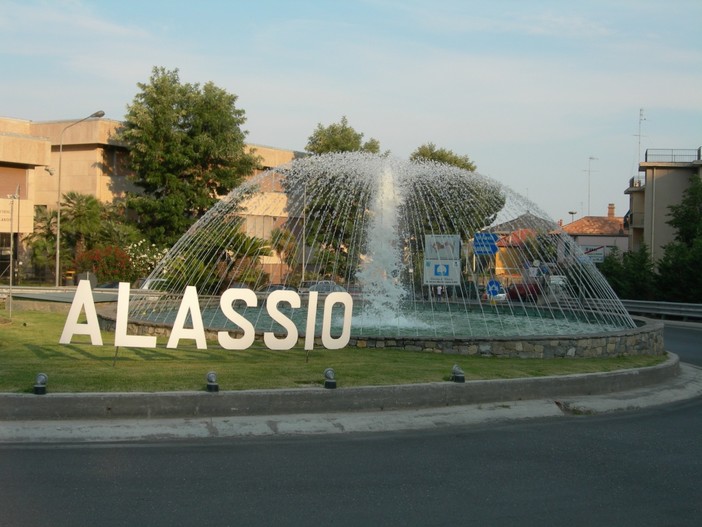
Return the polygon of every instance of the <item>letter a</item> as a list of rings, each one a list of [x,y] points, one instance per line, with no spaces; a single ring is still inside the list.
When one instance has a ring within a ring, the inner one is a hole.
[[[184,293],[167,345],[169,349],[177,348],[180,339],[194,339],[198,349],[207,349],[205,332],[196,289],[194,286],[187,286]],[[189,313],[193,328],[184,328]]]
[[[102,345],[103,343],[90,283],[88,280],[81,280],[78,285],[74,297],[59,343],[64,344],[70,344],[73,335],[77,334],[90,336],[92,345]],[[86,324],[82,324],[78,323],[78,319],[83,309],[85,310]]]

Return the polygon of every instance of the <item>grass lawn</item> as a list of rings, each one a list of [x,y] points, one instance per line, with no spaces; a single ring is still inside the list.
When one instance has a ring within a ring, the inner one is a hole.
[[[232,390],[306,387],[323,385],[323,369],[334,367],[339,387],[449,381],[452,364],[459,364],[465,372],[467,380],[525,377],[608,371],[654,365],[663,361],[664,357],[639,356],[635,357],[584,359],[511,359],[448,355],[390,349],[370,349],[348,348],[340,350],[315,349],[309,355],[301,348],[284,351],[270,351],[257,341],[251,349],[243,351],[224,351],[217,342],[208,342],[208,349],[200,350],[184,341],[178,349],[166,349],[166,340],[159,340],[157,348],[115,348],[112,344],[114,335],[103,333],[104,346],[92,346],[87,336],[74,336],[72,345],[62,345],[58,343],[66,318],[65,314],[20,311],[14,313],[11,321],[5,314],[0,319],[0,392],[9,393],[31,392],[36,374],[42,372],[48,374],[48,392],[106,392],[204,390],[206,372],[216,370],[221,390]]]

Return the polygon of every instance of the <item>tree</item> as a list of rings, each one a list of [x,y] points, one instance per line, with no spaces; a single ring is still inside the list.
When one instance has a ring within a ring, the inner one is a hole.
[[[34,227],[33,232],[29,233],[25,239],[28,248],[33,269],[33,274],[40,279],[46,279],[48,273],[52,270],[55,259],[56,249],[56,235],[55,231],[57,214],[56,211],[50,211],[45,207],[35,207],[34,222]]]
[[[690,247],[680,242],[674,242],[666,245],[664,254],[658,263],[658,285],[663,301],[678,302],[700,303],[702,296],[702,275],[698,272],[699,264],[702,259],[702,237],[697,237]]]
[[[472,172],[476,170],[476,165],[472,162],[468,156],[461,156],[450,150],[442,148],[437,149],[436,145],[432,143],[427,143],[417,148],[410,156],[410,161],[428,160],[455,166]]]
[[[241,128],[245,121],[245,112],[236,107],[237,96],[229,93],[209,82],[202,87],[198,84],[181,84],[177,69],[169,72],[163,68],[154,68],[148,84],[137,84],[141,90],[128,108],[124,125],[118,137],[129,147],[129,163],[132,174],[131,179],[143,192],[128,194],[126,204],[136,216],[139,228],[151,243],[159,245],[171,245],[223,195],[228,193],[257,167],[258,157],[245,151],[245,133]]]
[[[669,206],[669,214],[670,219],[667,223],[676,229],[675,241],[666,245],[664,249],[664,255],[658,263],[658,286],[663,296],[663,300],[675,302],[684,302],[699,303],[702,296],[702,277],[696,270],[702,260],[702,181],[698,173],[690,176],[690,186],[684,191],[680,204]]]
[[[628,288],[626,273],[623,263],[623,255],[616,247],[604,257],[602,262],[597,265],[599,270],[617,295],[621,298],[625,298],[624,293]]]
[[[65,240],[73,251],[74,256],[78,256],[87,249],[91,249],[95,245],[101,225],[102,205],[94,196],[71,191],[63,196],[62,207],[62,218],[64,225],[62,231]]]
[[[376,154],[380,152],[380,145],[379,140],[372,138],[362,144],[363,133],[358,132],[348,124],[347,118],[344,115],[339,123],[333,123],[326,127],[319,123],[317,127],[309,138],[306,146],[306,150],[314,154],[319,154],[337,152],[341,152],[362,151]]]
[[[669,215],[670,219],[666,222],[676,230],[675,240],[689,247],[691,247],[696,239],[702,238],[702,180],[699,174],[694,174],[689,177],[690,185],[684,192],[681,202],[677,205],[673,205],[669,206]]]
[[[275,228],[271,230],[270,237],[272,249],[276,252],[284,263],[290,267],[294,266],[297,248],[297,240],[291,231],[286,228]]]
[[[651,255],[646,245],[642,245],[638,250],[622,253],[615,249],[608,254],[598,268],[617,295],[621,298],[629,300],[655,300],[658,296],[657,288],[658,279]]]

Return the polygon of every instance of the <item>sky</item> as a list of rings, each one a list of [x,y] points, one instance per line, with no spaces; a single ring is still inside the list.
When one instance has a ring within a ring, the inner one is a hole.
[[[327,126],[346,116],[351,127],[404,160],[418,147],[429,142],[470,158],[479,172],[527,197],[552,219],[567,223],[584,215],[605,216],[610,202],[622,216],[629,207],[624,192],[647,148],[697,149],[702,146],[702,3],[698,0],[591,0],[584,2],[512,0],[255,0],[93,0],[0,0],[0,116],[37,121],[79,119],[101,109],[109,119],[121,120],[155,66],[178,71],[181,82],[204,85],[207,81],[237,96],[236,107],[245,111],[248,143],[302,151],[318,123]]]

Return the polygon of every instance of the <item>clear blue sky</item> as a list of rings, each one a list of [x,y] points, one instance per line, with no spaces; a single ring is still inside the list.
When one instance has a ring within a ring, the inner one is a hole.
[[[282,1],[78,0],[0,0],[0,116],[41,121],[80,118],[102,108],[108,118],[120,120],[154,66],[179,70],[181,81],[202,84],[209,81],[238,96],[238,107],[246,111],[248,142],[302,151],[317,123],[328,125],[347,115],[350,125],[402,159],[427,141],[473,159],[479,171],[528,197],[555,220],[570,221],[569,210],[596,215],[606,215],[608,202],[615,203],[619,216],[629,208],[623,191],[636,171],[640,141],[641,154],[648,148],[697,148],[702,146],[702,4],[699,0],[479,1],[453,0]]]

